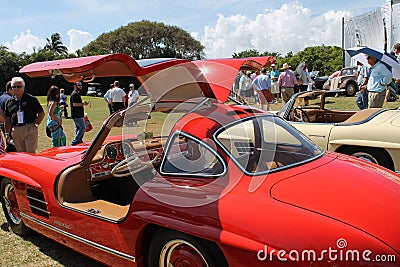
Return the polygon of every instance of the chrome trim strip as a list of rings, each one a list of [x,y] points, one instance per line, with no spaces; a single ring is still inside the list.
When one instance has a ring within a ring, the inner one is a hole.
[[[29,199],[40,202],[46,205],[47,205],[49,204],[45,201],[32,197],[28,195],[26,197]]]
[[[104,246],[99,244],[83,238],[70,233],[55,227],[38,219],[37,219],[26,214],[21,212],[21,216],[31,221],[49,229],[65,236],[90,246],[108,253],[130,261],[135,262],[135,257],[115,250]]]
[[[32,208],[33,209],[35,209],[43,212],[48,214],[49,216],[50,214],[50,212],[46,210],[44,210],[36,206],[34,206],[30,204],[28,206]]]
[[[317,137],[322,138],[326,138],[326,136],[324,135],[312,134],[307,135],[310,137]]]

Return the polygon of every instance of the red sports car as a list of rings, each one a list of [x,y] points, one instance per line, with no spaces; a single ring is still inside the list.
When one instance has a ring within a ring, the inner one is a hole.
[[[131,75],[137,76],[148,95],[133,106],[113,114],[107,119],[93,142],[71,147],[52,148],[38,154],[10,153],[0,157],[1,202],[9,225],[14,232],[21,235],[28,234],[32,229],[77,251],[110,266],[314,266],[399,266],[400,260],[400,177],[391,171],[355,158],[330,152],[325,152],[279,117],[247,106],[226,104],[237,70],[244,65],[256,68],[269,63],[270,58],[232,59],[193,61],[166,59],[136,61],[125,55],[118,54],[38,63],[26,66],[21,71],[33,77],[58,74],[71,81],[93,77]]]

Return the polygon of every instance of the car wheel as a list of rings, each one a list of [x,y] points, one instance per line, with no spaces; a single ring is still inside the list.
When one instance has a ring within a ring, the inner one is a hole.
[[[171,231],[163,231],[155,234],[153,239],[150,245],[148,257],[148,266],[151,267],[157,266],[161,267],[180,266],[203,267],[218,267],[227,266],[227,265],[221,252],[219,252],[219,248],[212,243],[204,242],[193,237],[179,232]]]
[[[380,165],[388,169],[393,170],[394,170],[394,168],[392,160],[388,154],[384,151],[375,148],[355,147],[350,147],[343,150],[342,153],[347,154],[366,161]]]
[[[10,179],[6,178],[1,181],[1,201],[4,214],[9,225],[13,232],[19,235],[27,235],[31,232],[29,228],[23,223],[17,201],[16,194],[14,187]]]
[[[356,93],[357,89],[355,84],[353,83],[349,83],[346,88],[346,95],[349,96],[354,96]]]

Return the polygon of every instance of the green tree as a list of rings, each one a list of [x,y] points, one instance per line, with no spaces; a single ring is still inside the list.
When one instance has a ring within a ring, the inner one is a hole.
[[[251,50],[246,50],[238,53],[234,53],[232,57],[235,58],[239,58],[256,57],[261,56],[260,52],[254,49],[249,49]]]
[[[306,62],[310,71],[315,70],[320,71],[319,75],[329,75],[337,69],[341,69],[342,63],[341,51],[342,51],[340,47],[332,46],[327,46],[323,45],[319,46],[308,47],[301,51],[300,51],[288,60],[294,68],[302,62]]]
[[[66,55],[68,54],[68,50],[66,46],[63,44],[62,39],[59,33],[53,33],[50,38],[46,38],[47,42],[44,48],[46,50],[52,51],[53,52],[57,55]]]
[[[204,58],[204,46],[198,41],[191,37],[189,33],[175,26],[167,25],[163,23],[144,21],[130,23],[126,26],[123,26],[114,31],[102,34],[95,40],[90,43],[78,52],[82,55],[93,55],[113,53],[124,53],[129,55],[136,59],[160,57],[169,57],[191,59],[191,60]]]
[[[235,53],[231,56],[234,58],[241,58],[257,56],[274,56],[276,59],[276,64],[278,68],[282,67],[283,63],[287,63],[291,66],[293,70],[302,62],[307,62],[308,67],[309,71],[318,70],[320,76],[329,75],[336,70],[341,69],[342,63],[342,51],[340,47],[334,46],[327,46],[323,45],[319,46],[308,47],[303,50],[298,52],[295,54],[291,51],[284,56],[277,52],[267,52],[261,53],[255,49],[247,50],[237,53]]]
[[[10,52],[8,48],[5,46],[0,46],[0,91],[4,91],[5,87],[5,85],[11,78],[15,76],[19,76],[18,70],[20,69],[21,65],[21,57],[17,54],[13,52]]]

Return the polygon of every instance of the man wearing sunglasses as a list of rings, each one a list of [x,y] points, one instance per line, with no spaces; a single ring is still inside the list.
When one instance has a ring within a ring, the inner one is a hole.
[[[6,101],[4,114],[6,119],[5,124],[5,128],[7,143],[11,142],[11,137],[18,152],[26,152],[35,153],[38,145],[38,128],[44,117],[44,111],[37,98],[25,92],[25,81],[20,77],[14,77],[11,81],[11,85],[14,97]],[[11,136],[10,135],[10,129],[11,131]]]

